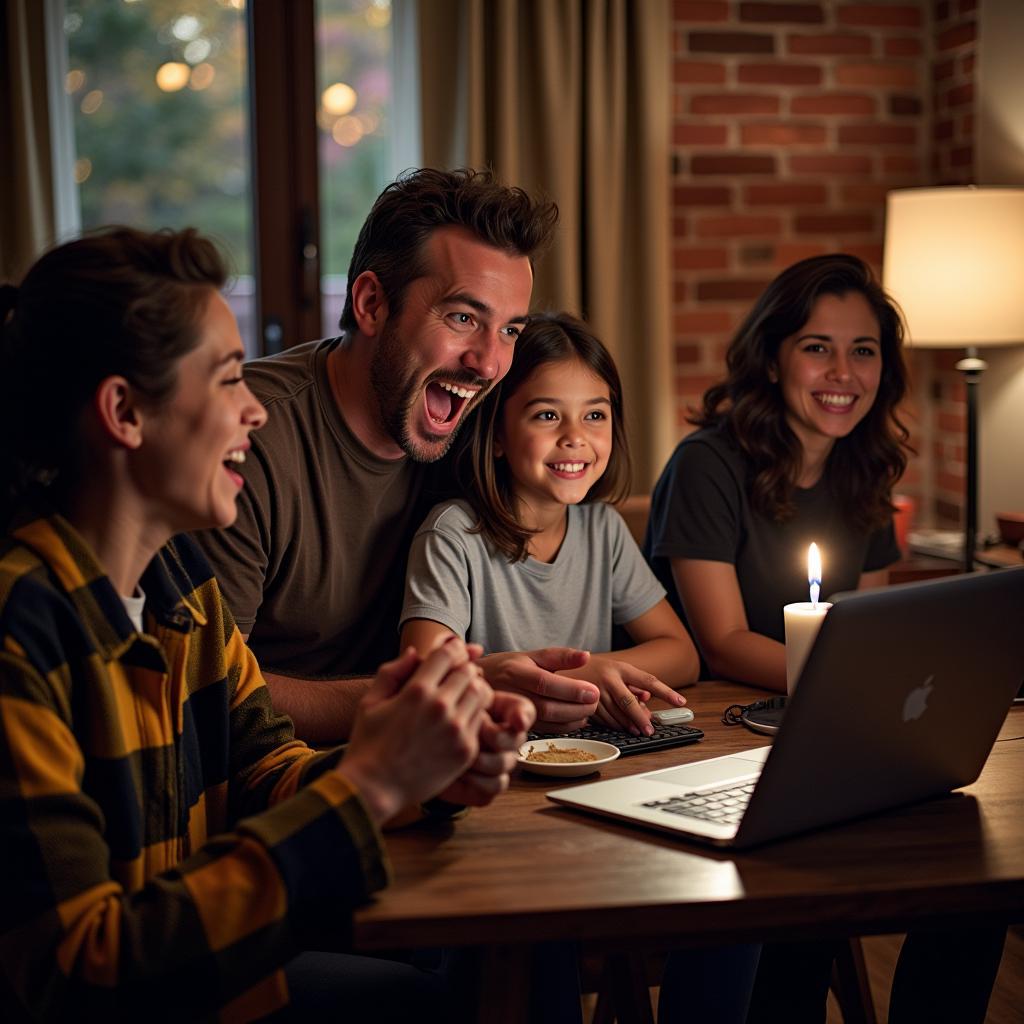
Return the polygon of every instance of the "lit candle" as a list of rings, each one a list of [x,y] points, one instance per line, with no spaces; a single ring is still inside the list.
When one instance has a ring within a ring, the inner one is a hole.
[[[822,622],[831,604],[819,601],[822,576],[821,558],[817,545],[812,543],[808,552],[808,578],[810,601],[784,605],[787,687],[787,693],[792,694]]]

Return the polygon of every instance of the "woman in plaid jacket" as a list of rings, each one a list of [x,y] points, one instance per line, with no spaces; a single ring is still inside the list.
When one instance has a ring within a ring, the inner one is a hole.
[[[266,415],[241,378],[243,351],[233,316],[219,293],[226,274],[214,246],[193,231],[145,233],[116,228],[58,247],[38,260],[19,287],[0,288],[0,409],[4,439],[0,470],[0,842],[5,868],[0,914],[0,1018],[248,1020],[286,1014],[293,995],[284,971],[305,950],[343,949],[352,909],[388,880],[379,828],[406,807],[437,797],[483,804],[505,786],[519,735],[533,720],[528,704],[493,696],[462,641],[444,644],[423,660],[410,651],[381,668],[346,749],[316,753],[294,739],[291,722],[273,711],[261,673],[231,618],[207,565],[185,531],[231,524],[242,479],[235,470]]]

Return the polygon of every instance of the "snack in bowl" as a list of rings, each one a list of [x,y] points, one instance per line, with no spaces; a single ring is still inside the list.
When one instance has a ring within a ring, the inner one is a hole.
[[[519,748],[518,765],[527,772],[546,776],[575,777],[596,772],[619,756],[621,752],[614,744],[571,736],[553,737],[534,737]]]
[[[577,747],[558,747],[553,743],[548,743],[548,750],[538,750],[531,746],[528,751],[525,759],[532,762],[553,763],[573,763],[594,761],[598,760],[596,755]]]

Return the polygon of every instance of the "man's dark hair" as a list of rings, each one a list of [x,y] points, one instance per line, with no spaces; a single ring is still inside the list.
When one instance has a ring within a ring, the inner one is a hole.
[[[351,298],[354,281],[365,271],[375,272],[389,304],[389,316],[399,313],[408,284],[427,273],[423,258],[424,245],[437,227],[452,226],[467,228],[483,242],[509,254],[529,257],[531,261],[550,240],[558,214],[556,205],[547,199],[532,199],[524,190],[499,184],[489,170],[460,169],[448,171],[426,168],[407,172],[386,187],[376,200],[360,231],[348,270],[347,295],[339,326],[348,333],[356,329]]]

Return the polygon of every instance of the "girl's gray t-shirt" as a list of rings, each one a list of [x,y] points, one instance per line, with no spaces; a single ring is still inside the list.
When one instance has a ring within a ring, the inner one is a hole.
[[[441,623],[466,640],[482,644],[487,652],[535,649],[550,646],[569,646],[601,654],[612,649],[612,625],[623,625],[650,611],[666,594],[647,565],[620,514],[604,502],[569,506],[566,536],[554,562],[546,563],[529,558],[513,564],[478,533],[470,532],[478,519],[464,500],[436,505],[414,538],[410,553],[401,623],[420,617]]]

